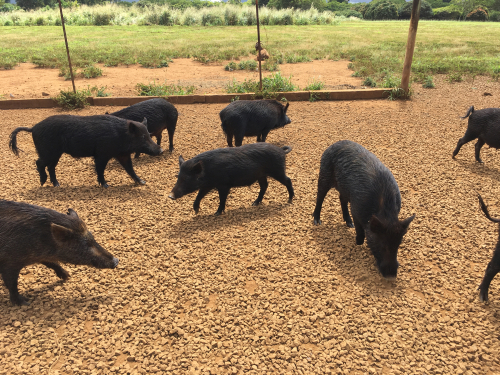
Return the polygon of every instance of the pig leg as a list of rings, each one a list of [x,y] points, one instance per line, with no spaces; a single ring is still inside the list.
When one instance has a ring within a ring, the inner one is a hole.
[[[260,191],[258,197],[252,204],[254,206],[258,206],[261,202],[268,187],[268,182],[266,177],[264,177],[258,180],[260,187]]]
[[[234,136],[235,140],[235,146],[237,147],[242,145],[243,137],[243,136],[236,135]]]
[[[315,225],[319,225],[323,223],[320,219],[320,216],[323,202],[328,192],[331,188],[329,185],[324,182],[320,180],[318,182],[318,188],[316,204],[314,212],[313,211],[314,223]]]
[[[106,182],[104,176],[104,171],[106,167],[109,160],[110,159],[99,158],[95,158],[95,167],[98,178],[98,184],[104,187],[104,188],[108,188],[109,186]]]
[[[199,190],[199,191],[193,205],[193,208],[196,214],[199,212],[200,204],[201,200],[212,190],[207,188],[203,188]]]
[[[270,130],[264,130],[262,134],[262,137],[261,142],[265,142]]]
[[[230,189],[231,188],[223,186],[225,187],[219,187],[217,188],[219,195],[220,203],[217,211],[214,216],[218,216],[222,214],[225,210],[225,206],[228,194],[229,194]]]
[[[341,195],[340,194],[339,199],[340,199],[343,216],[344,221],[345,221],[347,226],[353,229],[354,225],[350,216],[348,208],[348,200],[346,199]]]
[[[477,138],[477,135],[473,134],[467,130],[463,137],[461,138],[460,138],[454,151],[453,154],[452,158],[454,159],[455,157],[459,152],[461,147],[465,144]]]
[[[169,145],[169,152],[172,152],[174,150],[174,146],[173,141],[174,133],[175,129],[172,130],[168,129]],[[160,142],[161,140],[161,134],[160,136]],[[160,145],[160,143],[157,144]],[[157,139],[158,141],[158,138]]]
[[[134,158],[136,158],[136,159],[140,157],[140,153],[138,152],[136,153],[135,154]]]
[[[355,220],[354,221],[354,225],[356,232],[356,243],[357,245],[361,245],[364,243],[365,237],[365,231],[362,225]]]
[[[480,300],[483,302],[488,301],[488,291],[490,284],[492,280],[496,275],[496,274],[500,272],[500,247],[497,247],[494,254],[492,259],[489,263],[485,272],[485,274],[481,284],[479,287],[480,293]]]
[[[261,134],[260,133],[257,137],[256,141],[258,142],[262,142]]]
[[[132,165],[132,161],[130,155],[123,155],[116,157],[116,158],[129,175],[136,183],[143,185],[146,183],[145,181],[140,179],[136,174],[134,170]]]
[[[26,298],[19,294],[18,287],[18,280],[19,274],[21,269],[4,269],[2,272],[2,277],[6,287],[9,290],[11,302],[15,305],[29,305],[28,301]]]
[[[271,175],[273,178],[282,184],[287,188],[289,194],[289,198],[288,203],[292,203],[292,200],[294,196],[294,192],[292,184],[291,179],[285,175],[284,171],[283,170],[281,175],[274,176],[276,175]]]
[[[46,165],[43,162],[40,158],[36,161],[37,170],[38,172],[39,173],[41,186],[43,186],[46,181],[48,176],[45,170]]]
[[[485,141],[480,138],[479,138],[476,144],[475,145],[475,158],[477,162],[482,163],[484,163],[483,162],[480,157],[480,151],[483,146],[485,143]]]
[[[59,264],[51,262],[41,262],[42,264],[51,269],[53,269],[58,277],[63,280],[67,280],[69,277],[69,273],[60,266]]]
[[[228,133],[226,136],[228,145],[228,147],[233,147],[233,135]]]
[[[55,188],[56,187],[60,186],[59,182],[57,180],[56,176],[55,169],[58,163],[59,159],[58,159],[48,164],[47,169],[49,173],[50,179],[50,180]]]

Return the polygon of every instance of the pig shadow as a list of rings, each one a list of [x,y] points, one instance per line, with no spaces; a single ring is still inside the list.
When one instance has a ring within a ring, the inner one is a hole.
[[[54,310],[62,314],[64,319],[68,318],[89,309],[95,310],[101,305],[110,305],[113,301],[114,297],[111,295],[96,295],[90,294],[87,296],[77,295],[72,291],[63,289],[55,291],[56,287],[64,285],[62,280],[57,279],[52,282],[38,287],[31,287],[28,281],[26,281],[26,287],[19,287],[20,294],[28,299],[29,305],[25,306],[16,306],[11,303],[9,297],[9,293],[6,288],[3,288],[4,293],[0,293],[0,311],[6,312],[12,314],[17,320],[21,320],[21,316],[18,312],[23,312],[21,324],[32,318],[40,319],[40,307],[43,310]],[[48,301],[50,306],[44,307]],[[71,280],[65,282],[70,284]]]
[[[33,188],[24,192],[23,196],[26,200],[39,201],[52,201],[56,200],[63,201],[84,201],[88,200],[92,201],[96,199],[118,199],[122,202],[139,198],[146,198],[153,193],[148,189],[141,188],[142,186],[132,183],[129,184],[119,185],[110,185],[107,189],[96,185],[94,186],[64,186],[54,187],[50,186]]]
[[[227,210],[221,216],[216,216],[212,213],[202,214],[198,214],[193,217],[179,222],[170,228],[170,235],[174,237],[182,238],[186,237],[186,233],[199,232],[208,232],[228,226],[239,226],[256,220],[267,219],[282,213],[282,210],[288,206],[288,203],[276,203],[272,202],[264,205],[244,207]]]
[[[346,284],[356,285],[361,288],[366,292],[372,294],[384,294],[393,295],[397,289],[397,282],[385,280],[380,274],[377,268],[374,256],[366,245],[366,239],[364,245],[356,245],[355,240],[355,229],[347,227],[343,221],[342,222],[326,223],[314,227],[312,231],[314,239],[320,251],[323,251],[328,257],[331,262],[332,266],[344,280]],[[398,289],[398,293],[403,291]],[[311,226],[313,220],[311,217]]]
[[[471,162],[467,160],[456,159],[455,161],[461,165],[464,169],[468,169],[472,173],[479,176],[489,178],[493,180],[500,181],[500,171],[497,169],[485,163],[482,164],[475,161]]]
[[[135,166],[139,166],[148,165],[153,163],[157,163],[164,160],[174,159],[177,160],[179,155],[174,154],[175,150],[174,148],[174,152],[170,153],[167,149],[162,155],[157,156],[153,156],[142,154],[138,159],[134,158],[134,154],[132,154],[132,164],[135,168]],[[111,159],[108,163],[106,170],[121,170],[125,171],[124,169],[116,159]]]

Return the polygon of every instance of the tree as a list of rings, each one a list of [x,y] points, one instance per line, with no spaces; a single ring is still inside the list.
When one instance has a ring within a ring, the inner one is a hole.
[[[456,6],[459,11],[460,11],[463,18],[464,20],[466,16],[480,5],[481,0],[452,0],[452,4]]]
[[[17,0],[16,2],[18,6],[22,8],[23,9],[28,10],[35,9],[47,6],[54,7],[56,4],[57,0]]]

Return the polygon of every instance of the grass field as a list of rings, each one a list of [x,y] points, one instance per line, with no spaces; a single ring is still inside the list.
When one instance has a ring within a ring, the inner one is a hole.
[[[68,26],[67,31],[73,63],[80,67],[95,63],[103,63],[109,66],[139,63],[146,67],[162,66],[162,61],[182,57],[194,58],[203,63],[235,59],[255,52],[256,27],[229,27],[101,26]],[[409,25],[409,21],[346,21],[336,25],[298,26],[262,26],[261,37],[264,45],[276,61],[281,63],[313,59],[349,59],[354,74],[363,77],[372,77],[379,82],[385,80],[397,80],[401,73]],[[440,21],[420,21],[412,69],[414,78],[420,81],[433,74],[448,74],[451,80],[460,80],[462,75],[489,75],[497,80],[500,73],[500,23]],[[41,67],[61,67],[67,63],[61,27],[51,26],[32,27],[16,26],[1,27],[0,67],[13,68],[19,62],[32,62]]]

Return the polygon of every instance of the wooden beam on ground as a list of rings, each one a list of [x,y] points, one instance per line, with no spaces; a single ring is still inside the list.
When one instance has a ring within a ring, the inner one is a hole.
[[[416,40],[416,36],[418,25],[419,17],[421,2],[420,0],[413,0],[413,5],[411,15],[409,31],[407,42],[405,59],[403,69],[401,87],[407,95],[409,91],[409,82],[412,62],[415,44]]]

